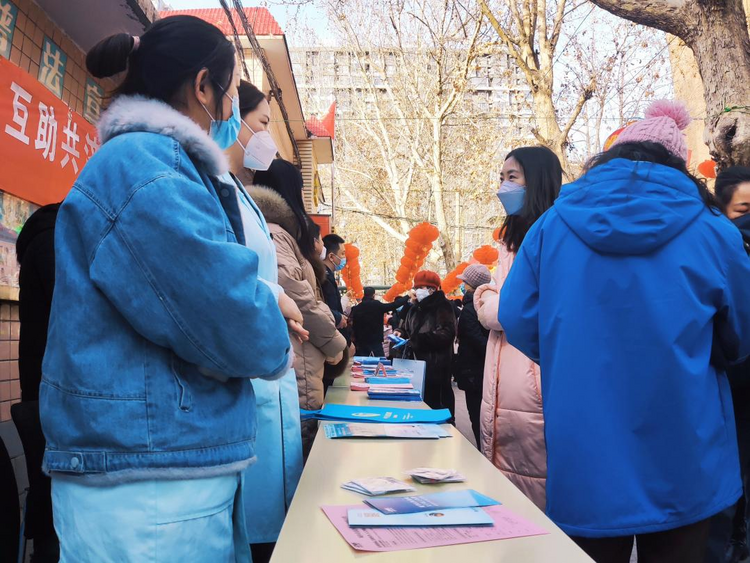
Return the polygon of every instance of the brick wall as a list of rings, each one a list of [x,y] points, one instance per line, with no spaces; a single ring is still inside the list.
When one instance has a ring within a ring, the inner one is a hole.
[[[38,77],[43,42],[45,35],[61,48],[68,58],[64,80],[62,100],[78,113],[83,115],[86,78],[91,78],[106,90],[111,90],[113,86],[112,81],[95,79],[85,71],[85,55],[46,15],[32,0],[11,0],[18,7],[18,15],[9,60],[36,78]]]
[[[18,344],[20,326],[17,302],[1,301],[0,306],[0,423],[10,421],[10,405],[21,400],[18,364]]]

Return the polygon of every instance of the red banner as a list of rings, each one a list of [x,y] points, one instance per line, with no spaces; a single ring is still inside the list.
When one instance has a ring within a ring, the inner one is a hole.
[[[80,115],[74,112],[62,101],[30,75],[7,60],[0,58],[0,152],[2,165],[0,177],[0,190],[40,205],[58,202],[65,197],[83,167],[99,146],[95,127]]]

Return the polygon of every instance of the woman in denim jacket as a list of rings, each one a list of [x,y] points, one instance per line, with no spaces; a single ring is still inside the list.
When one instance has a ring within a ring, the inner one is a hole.
[[[273,379],[285,374],[292,362],[288,328],[299,329],[300,314],[275,284],[260,279],[258,254],[245,246],[237,198],[222,197],[222,184],[215,179],[229,169],[222,150],[234,144],[240,126],[236,101],[239,80],[234,48],[217,28],[194,17],[178,16],[158,21],[139,39],[121,33],[104,40],[87,54],[89,72],[100,78],[128,71],[98,127],[102,147],[87,164],[60,209],[56,233],[56,285],[40,395],[40,408],[47,444],[43,468],[51,475],[56,529],[61,540],[61,562],[250,561],[241,501],[243,470],[254,461],[255,401],[251,378]]]

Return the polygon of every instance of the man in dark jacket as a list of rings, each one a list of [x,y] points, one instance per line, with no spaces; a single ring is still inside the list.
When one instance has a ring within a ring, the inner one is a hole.
[[[341,296],[335,276],[335,272],[341,270],[345,266],[346,260],[344,253],[344,247],[345,241],[341,236],[332,233],[323,237],[323,243],[325,247],[326,255],[324,262],[326,266],[326,281],[322,287],[324,300],[333,313],[336,325],[340,332],[350,341],[350,335],[347,329],[348,319],[344,313],[341,301]]]
[[[480,444],[480,412],[483,388],[483,379],[486,349],[489,335],[489,331],[484,328],[479,321],[474,304],[474,294],[477,287],[491,282],[491,274],[487,267],[480,264],[475,264],[468,267],[458,278],[463,281],[464,291],[462,311],[458,321],[457,333],[459,344],[458,351],[454,361],[453,374],[459,388],[465,392],[466,404],[477,446]]]
[[[32,562],[58,561],[59,547],[53,524],[51,498],[50,479],[42,473],[41,466],[44,453],[45,441],[39,418],[39,390],[42,374],[42,363],[47,341],[47,332],[55,280],[55,262],[54,243],[55,223],[60,204],[41,207],[27,220],[18,237],[16,244],[17,258],[20,265],[19,315],[20,319],[19,368],[22,404],[17,406],[23,412],[20,418],[14,411],[14,418],[24,419],[24,428],[19,428],[19,433],[23,433],[29,484],[25,537],[34,540],[34,552]]]
[[[380,357],[384,355],[383,342],[384,315],[388,312],[395,310],[408,302],[409,298],[405,296],[397,299],[390,303],[383,303],[375,298],[375,289],[371,287],[365,287],[363,301],[353,308],[351,314],[351,320],[353,327],[353,340],[356,346],[356,355],[361,356],[373,356]]]
[[[406,344],[405,357],[426,361],[424,401],[433,409],[448,408],[453,416],[455,409],[455,402],[451,382],[451,369],[453,354],[453,345],[456,333],[456,322],[453,307],[440,289],[441,281],[437,273],[429,271],[419,271],[415,277],[414,282],[415,293],[417,302],[412,306],[402,326],[401,335],[410,341]]]

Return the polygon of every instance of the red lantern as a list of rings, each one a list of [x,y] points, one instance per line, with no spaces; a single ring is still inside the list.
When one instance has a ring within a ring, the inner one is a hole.
[[[714,179],[717,177],[716,166],[716,162],[712,160],[707,160],[697,165],[698,172],[706,178],[710,179]]]

